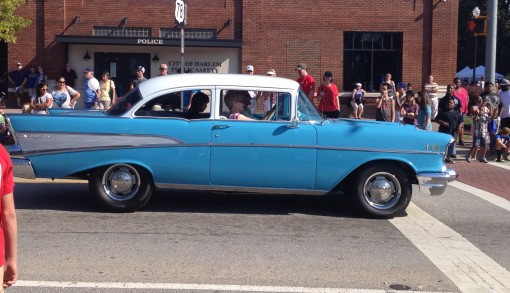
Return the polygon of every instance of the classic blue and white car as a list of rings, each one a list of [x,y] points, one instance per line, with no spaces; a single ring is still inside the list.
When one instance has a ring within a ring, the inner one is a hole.
[[[457,174],[446,166],[444,162],[446,148],[453,141],[451,136],[422,130],[400,124],[348,119],[325,120],[306,96],[299,89],[299,84],[292,80],[274,77],[227,74],[184,74],[152,78],[127,94],[108,111],[50,110],[50,115],[10,114],[9,120],[15,143],[10,150],[15,176],[26,178],[80,178],[89,180],[90,193],[100,206],[109,211],[130,212],[140,209],[149,201],[154,188],[196,189],[218,191],[299,194],[321,195],[338,191],[353,197],[363,213],[371,217],[383,218],[394,217],[406,209],[412,198],[412,183],[427,188],[434,194],[442,194],[449,182],[455,180]],[[241,114],[254,120],[228,119],[234,117],[224,100],[229,91],[252,95],[251,107]],[[186,106],[190,93],[206,94],[210,101],[192,120],[187,113],[174,109]]]

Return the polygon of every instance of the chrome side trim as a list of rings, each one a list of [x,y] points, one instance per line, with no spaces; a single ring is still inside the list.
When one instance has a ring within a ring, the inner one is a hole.
[[[13,165],[13,175],[16,177],[30,179],[35,179],[36,177],[31,162],[25,159],[16,158],[12,158],[11,160]]]
[[[92,151],[112,149],[140,148],[149,147],[164,147],[169,146],[184,145],[184,142],[176,138],[154,135],[138,135],[110,134],[86,133],[60,133],[46,132],[42,133],[26,132],[17,132],[17,138],[22,149],[22,154],[26,156],[35,155],[39,155],[54,154],[58,153]]]
[[[176,184],[159,183],[154,183],[157,188],[183,189],[186,190],[199,190],[218,191],[231,192],[254,193],[286,194],[305,195],[324,195],[330,191],[324,190],[308,190],[294,189],[272,188],[250,187],[229,186],[217,185],[198,185]]]
[[[452,169],[446,168],[445,172],[435,173],[418,173],[416,176],[418,180],[419,187],[430,187],[432,195],[438,195],[443,194],[449,182],[453,182],[459,175]]]
[[[412,154],[430,154],[441,155],[446,152],[442,152],[411,150],[397,150],[393,149],[371,148],[345,147],[324,146],[310,145],[301,145],[269,144],[221,144],[211,143],[211,147],[260,147],[283,148],[292,148],[307,149],[328,150],[351,151],[373,152],[380,153],[389,153]]]
[[[342,151],[355,151],[379,153],[397,153],[401,154],[436,155],[446,155],[446,152],[411,150],[353,147],[343,147],[308,145],[262,144],[237,143],[229,144],[205,143],[188,144],[178,138],[158,135],[146,135],[83,133],[53,132],[17,132],[16,137],[18,142],[22,148],[23,155],[27,156],[74,152],[97,151],[113,149],[148,148],[175,147],[202,147],[206,146],[215,147],[254,147],[308,149]]]

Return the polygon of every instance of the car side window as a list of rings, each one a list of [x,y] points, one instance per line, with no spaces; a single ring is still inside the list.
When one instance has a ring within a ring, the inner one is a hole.
[[[250,120],[263,120],[267,121],[282,120],[289,121],[291,108],[290,104],[291,100],[291,96],[289,93],[273,91],[260,91],[236,90],[221,90],[221,97],[220,110],[219,117],[225,119]]]
[[[172,117],[188,119],[203,119],[210,118],[211,114],[210,107],[211,90],[187,90],[185,91],[173,92],[164,94],[154,98],[144,104],[136,111],[134,115],[140,117]]]

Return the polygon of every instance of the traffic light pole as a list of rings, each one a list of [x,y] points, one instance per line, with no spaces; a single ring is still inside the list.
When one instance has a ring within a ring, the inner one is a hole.
[[[477,52],[478,36],[474,36],[475,41],[474,54],[473,74],[472,85],[476,85],[476,78],[477,56]]]
[[[496,64],[497,30],[497,8],[498,0],[488,0],[488,5],[487,16],[488,16],[486,44],[485,65],[485,80],[495,83],[495,68]]]

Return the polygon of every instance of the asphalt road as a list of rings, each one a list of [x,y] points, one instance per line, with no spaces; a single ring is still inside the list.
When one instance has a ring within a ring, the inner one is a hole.
[[[336,195],[321,197],[248,194],[230,194],[168,190],[157,190],[151,201],[142,211],[128,214],[100,213],[88,197],[87,184],[73,181],[41,181],[17,180],[15,194],[19,225],[19,283],[8,292],[292,292],[384,292],[400,290],[434,292],[476,292],[469,289],[488,288],[489,292],[510,292],[507,281],[510,269],[510,210],[498,206],[461,189],[448,187],[446,194],[436,197],[427,196],[416,191],[407,215],[390,220],[377,220],[361,218],[346,198]]]

